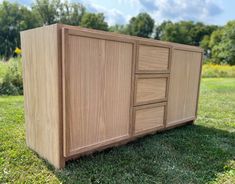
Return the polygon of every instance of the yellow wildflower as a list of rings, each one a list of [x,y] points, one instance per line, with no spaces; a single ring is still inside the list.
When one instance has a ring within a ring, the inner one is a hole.
[[[15,52],[18,56],[19,55],[23,52],[22,51],[21,49],[17,47],[15,50]]]

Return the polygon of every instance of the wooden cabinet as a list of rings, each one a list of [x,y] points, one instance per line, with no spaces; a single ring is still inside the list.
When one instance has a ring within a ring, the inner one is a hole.
[[[21,32],[21,39],[23,54],[23,68],[25,105],[26,139],[28,146],[52,164],[57,168],[62,168],[67,160],[115,145],[122,144],[135,139],[140,136],[162,130],[194,120],[196,116],[202,58],[202,52],[201,48],[117,34],[64,25],[57,24]]]

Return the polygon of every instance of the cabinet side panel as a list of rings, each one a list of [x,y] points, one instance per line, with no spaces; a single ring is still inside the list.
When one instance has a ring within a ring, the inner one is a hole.
[[[57,25],[53,25],[27,31],[21,32],[21,44],[23,52],[22,56],[23,60],[23,71],[24,93],[25,112],[26,130],[26,137],[27,145],[41,156],[47,160],[57,168],[63,167],[64,162],[61,154],[62,148],[60,132],[61,130],[61,120],[60,115],[61,110],[60,99],[61,99],[60,88],[61,84],[60,79],[61,71],[60,60],[58,51],[60,42]]]
[[[202,53],[190,51],[178,50],[175,49],[173,53],[172,65],[170,77],[170,81],[168,101],[167,122],[167,126],[168,126],[192,120],[196,118],[197,100],[200,76],[201,62],[201,55]]]

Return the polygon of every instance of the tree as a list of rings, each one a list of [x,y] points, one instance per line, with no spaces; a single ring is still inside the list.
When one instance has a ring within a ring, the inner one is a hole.
[[[210,25],[204,25],[203,23],[199,22],[195,23],[192,21],[182,21],[175,23],[174,23],[170,21],[164,21],[161,25],[157,26],[155,30],[155,39],[159,39],[167,41],[175,42],[184,44],[188,44],[192,45],[199,46],[201,42],[205,35],[209,36],[212,32],[218,28],[218,26]]]
[[[101,30],[108,31],[108,25],[106,21],[105,23],[105,18],[103,14],[104,13],[97,13],[99,14],[91,13],[85,13],[81,20],[81,26],[83,27],[96,29]]]
[[[60,4],[60,9],[58,15],[59,13],[59,23],[67,24],[72,25],[80,25],[81,20],[85,12],[85,7],[82,5],[78,3],[73,3],[75,2],[68,3],[66,0],[65,2]]]
[[[211,51],[209,46],[210,40],[210,36],[207,35],[206,34],[200,43],[200,47],[204,49],[204,53],[207,58],[210,58],[211,56]]]
[[[19,33],[20,31],[36,27],[40,25],[40,24],[35,14],[25,7],[20,5],[16,3],[11,3],[7,1],[3,1],[0,5],[0,55],[5,57],[5,59],[7,59],[14,54],[14,49],[15,51],[16,47],[20,47],[20,37]]]
[[[33,4],[32,8],[34,12],[38,14],[41,21],[43,25],[49,25],[55,23],[62,23],[72,25],[79,25],[81,21],[81,19],[85,12],[85,8],[79,3],[70,3],[67,1],[63,2],[63,3],[59,0],[36,0],[35,4]]]
[[[154,39],[160,40],[162,37],[162,36],[164,33],[165,28],[167,24],[172,24],[172,22],[170,21],[163,21],[161,24],[156,26],[155,31],[155,35]]]
[[[140,13],[135,17],[131,18],[127,27],[127,30],[130,35],[138,36],[142,37],[146,37],[146,38],[150,37],[153,31],[154,25],[154,21],[150,16],[149,14],[145,13]]]
[[[235,65],[235,21],[230,21],[221,29],[217,31],[213,32],[213,33],[211,36],[210,43],[210,47],[212,51],[212,59],[217,63],[226,63],[231,65]]]
[[[48,25],[51,24],[56,23],[58,15],[59,15],[58,11],[60,3],[60,1],[58,0],[36,0],[32,7],[33,11],[36,11],[34,12],[38,13],[39,17],[44,25]]]
[[[192,42],[192,38],[190,37],[189,30],[191,29],[192,25],[192,23],[191,22],[187,22],[183,21],[179,23],[173,23],[170,21],[166,21],[168,22],[163,22],[163,26],[162,24],[161,27],[158,31],[158,32],[160,31],[162,32],[158,33],[160,35],[160,39],[164,41],[168,41],[185,44],[191,44]]]
[[[127,27],[125,25],[121,25],[115,24],[117,25],[111,26],[109,27],[109,31],[112,32],[120,33],[124,34],[128,34]]]

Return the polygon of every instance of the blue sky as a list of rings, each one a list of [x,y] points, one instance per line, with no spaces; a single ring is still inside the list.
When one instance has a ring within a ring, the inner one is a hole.
[[[95,12],[103,12],[109,25],[119,24],[123,24],[127,23],[132,16],[136,16],[140,12],[147,12],[154,18],[156,23],[160,23],[164,20],[169,20],[173,21],[186,20],[200,21],[209,24],[225,25],[227,21],[231,20],[235,20],[235,0],[71,0],[74,2],[80,2],[85,5],[88,11]],[[26,5],[29,5],[34,1],[30,0],[11,0],[16,1]]]

